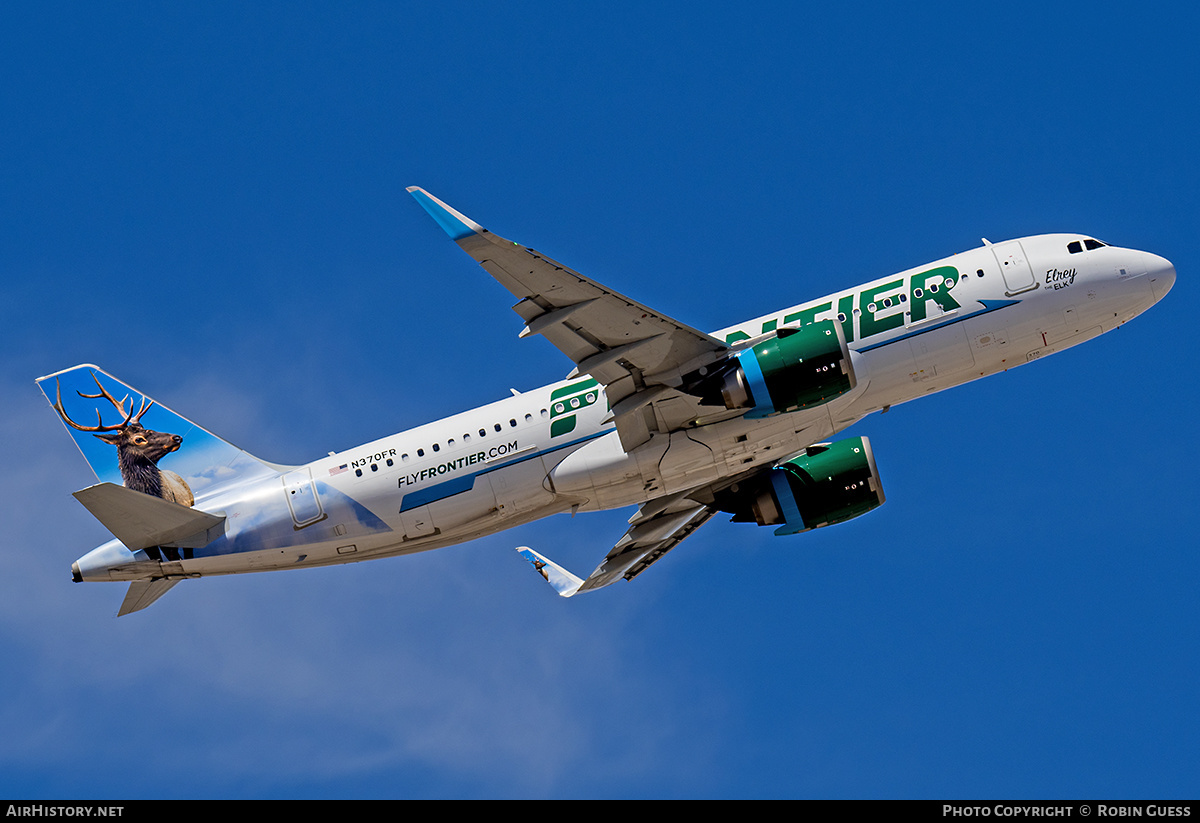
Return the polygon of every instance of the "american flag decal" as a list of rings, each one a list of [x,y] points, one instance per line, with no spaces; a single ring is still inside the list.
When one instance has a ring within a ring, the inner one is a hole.
[[[339,474],[348,471],[348,464],[343,464],[337,467],[329,469],[329,473],[331,476]]]

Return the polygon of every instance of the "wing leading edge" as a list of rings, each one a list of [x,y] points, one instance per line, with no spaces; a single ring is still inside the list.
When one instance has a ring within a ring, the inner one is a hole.
[[[513,308],[526,324],[521,336],[540,334],[576,363],[576,373],[588,373],[605,387],[623,447],[628,451],[647,441],[653,432],[679,429],[701,413],[697,399],[676,390],[687,373],[727,356],[731,349],[718,339],[653,310],[586,277],[529,248],[497,236],[415,185],[407,190],[459,246],[519,300]]]

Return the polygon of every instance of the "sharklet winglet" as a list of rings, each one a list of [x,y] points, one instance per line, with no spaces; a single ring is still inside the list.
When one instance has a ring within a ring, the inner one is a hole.
[[[483,227],[422,189],[416,186],[411,186],[406,189],[453,240],[457,241],[484,232]]]
[[[581,579],[547,558],[527,547],[517,547],[516,551],[529,562],[554,589],[561,597],[570,597],[578,592],[583,583]]]

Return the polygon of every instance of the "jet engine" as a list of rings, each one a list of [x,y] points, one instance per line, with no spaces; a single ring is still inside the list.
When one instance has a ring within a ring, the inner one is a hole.
[[[885,500],[869,441],[866,437],[859,437],[810,447],[805,453],[746,481],[742,481],[715,495],[717,508],[733,514],[732,522],[757,522],[760,526],[777,525],[776,535],[794,534],[850,520],[880,506]]]
[[[768,339],[738,352],[714,373],[707,369],[687,376],[695,387],[693,391],[705,405],[724,406],[729,410],[747,409],[746,418],[757,418],[823,404],[857,386],[849,349],[839,326],[830,319],[795,328],[784,328]]]

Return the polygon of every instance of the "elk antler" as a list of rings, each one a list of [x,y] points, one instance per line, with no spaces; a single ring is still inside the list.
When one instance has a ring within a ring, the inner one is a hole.
[[[101,384],[96,374],[92,371],[92,376],[100,391],[98,394],[86,394],[77,390],[79,396],[90,399],[105,398],[124,416],[123,422],[115,426],[105,426],[102,421],[102,416],[100,410],[96,409],[98,424],[94,426],[87,426],[79,424],[69,418],[63,406],[61,395],[61,386],[56,378],[56,387],[57,401],[53,406],[68,425],[82,431],[97,432],[117,431],[125,429],[131,422],[136,424],[140,422],[140,417],[154,405],[154,401],[147,402],[147,398],[143,395],[140,408],[137,413],[133,414],[131,402],[129,413],[125,411],[124,402],[130,398],[128,394],[120,401],[116,400]]]

